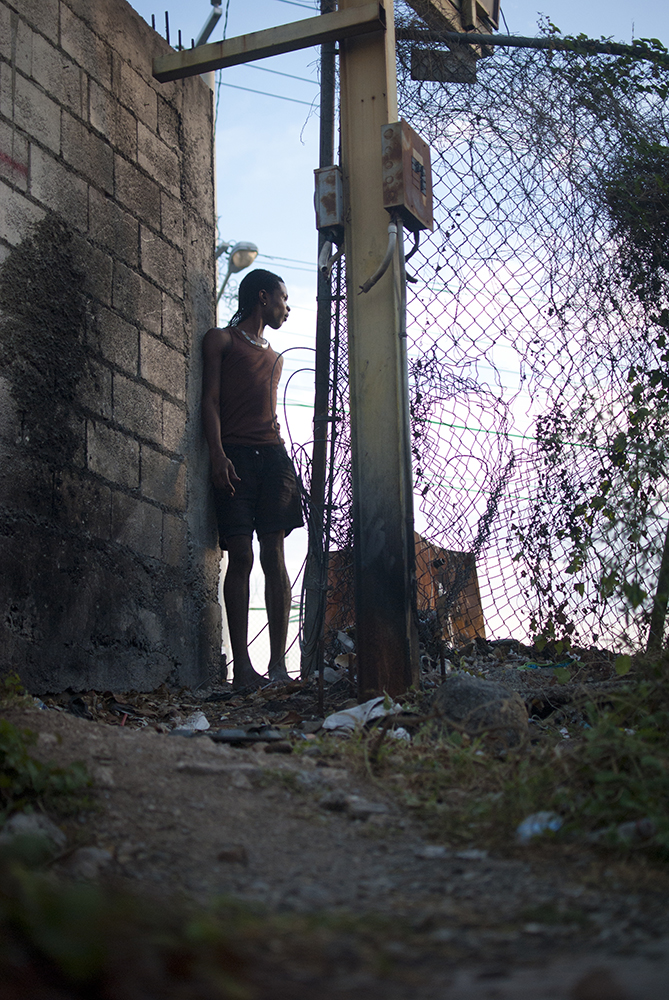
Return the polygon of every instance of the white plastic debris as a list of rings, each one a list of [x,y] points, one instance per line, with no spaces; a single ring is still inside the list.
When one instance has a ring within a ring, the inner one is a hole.
[[[323,728],[327,730],[353,730],[360,729],[371,720],[402,712],[401,706],[393,702],[390,707],[386,708],[386,698],[381,695],[362,704],[341,711],[328,716],[323,723]]]
[[[516,839],[519,843],[528,844],[534,837],[539,836],[547,832],[555,833],[561,828],[563,820],[558,814],[548,811],[540,811],[525,818],[519,825],[516,830]]]
[[[203,712],[198,710],[192,713],[185,721],[183,725],[183,728],[195,731],[205,731],[210,728],[210,724]]]
[[[355,652],[355,644],[353,640],[347,635],[341,631],[337,631],[337,638],[345,652],[351,653]]]
[[[407,742],[411,742],[411,737],[409,733],[405,728],[401,727],[397,727],[396,729],[392,729],[388,731],[388,736],[395,739],[402,740]]]

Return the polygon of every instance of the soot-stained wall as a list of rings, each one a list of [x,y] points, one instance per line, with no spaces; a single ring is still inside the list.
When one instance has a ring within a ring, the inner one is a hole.
[[[195,686],[220,670],[220,608],[217,602],[218,554],[209,501],[207,461],[199,423],[200,339],[214,317],[214,213],[211,93],[199,78],[162,85],[151,79],[152,58],[169,47],[123,0],[0,0],[0,673],[16,670],[31,691],[151,689],[163,682]]]

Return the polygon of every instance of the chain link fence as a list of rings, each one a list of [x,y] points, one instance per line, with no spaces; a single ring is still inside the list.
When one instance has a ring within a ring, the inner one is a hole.
[[[638,57],[500,48],[466,66],[468,82],[429,82],[412,79],[412,70],[446,47],[423,36],[420,42],[398,41],[399,113],[432,146],[435,232],[424,235],[409,263],[408,322],[420,638],[429,652],[476,637],[535,640],[558,654],[569,645],[635,651],[662,635],[669,583],[667,468],[667,362],[669,223],[669,72],[660,43],[639,46]],[[327,550],[330,554],[327,637],[353,623],[344,307],[334,329],[332,449]],[[399,3],[398,28],[416,25],[413,11]]]

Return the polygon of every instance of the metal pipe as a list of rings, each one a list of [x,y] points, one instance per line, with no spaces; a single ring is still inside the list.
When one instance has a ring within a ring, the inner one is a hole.
[[[222,8],[219,1],[213,8],[208,19],[195,40],[195,48],[207,42],[222,15]]]
[[[304,588],[304,612],[301,642],[301,676],[306,677],[317,670],[319,675],[319,706],[322,698],[322,673],[324,666],[324,643],[323,634],[327,586],[327,568],[328,554],[324,549],[323,540],[328,437],[328,420],[330,405],[330,363],[332,298],[330,280],[331,262],[329,269],[322,271],[320,264],[328,245],[326,257],[330,257],[332,245],[325,232],[319,232],[318,259],[315,378],[314,415],[314,434],[309,505],[309,543]],[[320,63],[321,73],[319,167],[325,167],[334,164],[336,65],[335,41],[321,44]],[[320,0],[320,14],[328,14],[335,10],[335,0]]]
[[[391,262],[396,249],[398,228],[396,222],[391,222],[388,227],[388,245],[385,256],[380,266],[374,273],[360,288],[359,294],[365,294],[377,283],[387,270]]]
[[[605,54],[621,56],[627,56],[664,65],[669,65],[669,53],[656,51],[638,44],[628,44],[590,39],[574,39],[549,37],[537,38],[518,36],[440,31],[431,31],[426,29],[396,28],[396,39],[400,41],[429,42],[444,43],[450,45],[454,43],[459,47],[469,45],[528,48],[557,51],[566,51],[578,54]]]

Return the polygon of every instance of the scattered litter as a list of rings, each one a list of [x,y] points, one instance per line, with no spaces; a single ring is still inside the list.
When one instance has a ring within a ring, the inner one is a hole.
[[[78,717],[90,720],[94,719],[83,698],[79,696],[74,696],[68,701],[67,709],[70,713]]]
[[[187,738],[192,738],[201,735],[201,731],[188,728],[181,726],[179,726],[169,731],[169,736],[179,736]]]
[[[411,742],[411,737],[409,733],[405,728],[401,727],[397,727],[396,729],[392,729],[388,731],[387,735],[392,738],[405,741],[407,742]]]
[[[350,653],[355,653],[355,644],[353,640],[347,635],[341,631],[337,631],[337,638],[345,652]]]
[[[205,731],[210,728],[210,724],[203,712],[198,710],[192,713],[186,720],[183,727],[199,731]]]
[[[41,710],[47,710],[48,706],[38,697],[34,696],[33,701],[36,707]]]
[[[386,698],[382,695],[361,704],[335,713],[327,717],[322,725],[325,730],[353,730],[362,728],[366,723],[374,719],[382,718],[388,715],[401,713],[401,705],[393,702],[390,707],[386,709]]]
[[[559,729],[559,731],[560,735],[565,739],[570,739],[570,735],[568,730],[565,726]]]
[[[540,811],[527,817],[518,826],[516,832],[516,840],[520,843],[526,844],[530,842],[534,837],[539,836],[547,832],[555,833],[561,828],[563,820],[558,814],[548,811]]]

